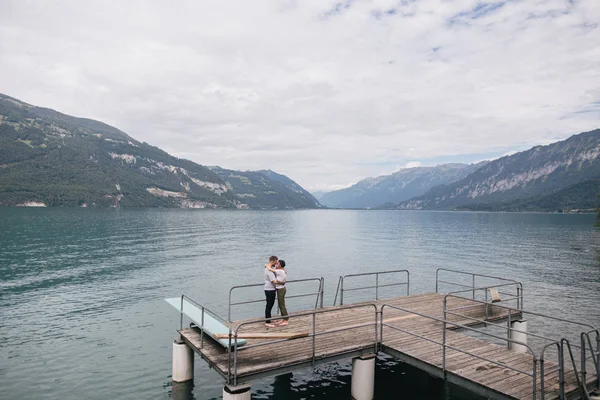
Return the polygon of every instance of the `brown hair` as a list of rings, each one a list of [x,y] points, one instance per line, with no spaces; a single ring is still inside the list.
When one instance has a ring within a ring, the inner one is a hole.
[[[278,257],[276,256],[270,256],[269,259],[270,262],[274,262],[278,260]]]

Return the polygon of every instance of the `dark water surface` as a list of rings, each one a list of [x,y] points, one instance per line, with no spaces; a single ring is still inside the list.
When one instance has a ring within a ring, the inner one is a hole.
[[[325,305],[331,305],[339,275],[378,270],[410,269],[411,293],[435,291],[435,268],[444,267],[503,276],[524,282],[526,309],[566,315],[600,325],[600,269],[598,237],[592,215],[371,211],[292,211],[270,212],[251,211],[80,209],[40,209],[0,208],[0,398],[22,399],[165,399],[171,397],[171,343],[179,323],[179,314],[161,299],[186,294],[226,317],[228,288],[232,285],[261,282],[265,258],[273,253],[287,260],[289,279],[324,277],[326,281]],[[254,399],[310,399],[349,398],[350,362],[339,362],[253,383]],[[377,368],[376,399],[445,397],[440,381],[381,356]],[[187,397],[199,399],[220,398],[222,387],[220,377],[197,358],[194,385]],[[478,398],[456,388],[450,388],[450,398]],[[260,316],[261,306],[245,312]],[[293,311],[304,304],[290,302]]]

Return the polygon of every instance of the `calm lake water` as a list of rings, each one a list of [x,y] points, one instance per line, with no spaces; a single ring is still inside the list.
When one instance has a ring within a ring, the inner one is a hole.
[[[288,279],[324,277],[326,281],[325,305],[332,304],[339,275],[395,269],[411,270],[411,293],[435,292],[435,270],[440,267],[498,275],[523,281],[525,289],[525,308],[548,313],[565,314],[600,325],[600,246],[593,215],[318,210],[265,212],[249,211],[0,208],[0,397],[18,399],[166,399],[172,397],[171,372],[171,346],[180,317],[163,299],[184,293],[226,317],[229,286],[261,282],[265,257],[274,253],[287,261]],[[349,398],[350,362],[340,362],[253,383],[254,399],[310,399]],[[377,366],[376,398],[444,398],[441,382],[381,356]],[[197,357],[194,387],[186,398],[221,398],[222,380]],[[451,387],[450,398],[478,398]],[[260,316],[263,306],[257,305],[254,310],[244,310],[245,315]],[[289,305],[292,310],[303,306],[300,301]]]

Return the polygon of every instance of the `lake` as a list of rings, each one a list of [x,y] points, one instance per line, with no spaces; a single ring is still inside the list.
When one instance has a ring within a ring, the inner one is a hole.
[[[2,397],[24,399],[166,399],[172,397],[171,370],[172,341],[179,325],[179,314],[162,299],[184,293],[226,317],[228,288],[235,285],[262,282],[263,264],[272,253],[287,261],[288,279],[324,277],[326,282],[325,305],[332,304],[339,275],[407,268],[411,273],[411,293],[435,292],[435,269],[442,267],[502,276],[524,282],[525,308],[546,313],[565,314],[600,325],[600,242],[593,215],[392,211],[307,210],[297,211],[250,211],[139,209],[0,208],[0,305],[2,312],[0,327],[0,382]],[[349,398],[350,362],[339,362],[253,383],[253,399]],[[441,382],[383,356],[377,366],[376,399],[400,397],[389,394],[401,388],[406,397],[443,398]],[[185,398],[206,399],[221,397],[222,383],[219,376],[197,357],[194,386]],[[456,387],[450,389],[450,399],[470,396]],[[263,307],[259,303],[250,313],[260,317]],[[290,303],[291,311],[303,305]]]

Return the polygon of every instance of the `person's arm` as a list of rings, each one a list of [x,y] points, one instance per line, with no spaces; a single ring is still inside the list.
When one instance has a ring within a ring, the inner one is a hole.
[[[276,271],[273,267],[272,265],[268,264],[266,264],[265,267],[271,272],[275,274],[276,272],[274,271]]]
[[[274,274],[275,279],[273,282],[273,284],[278,285],[278,284],[283,285],[285,284],[285,278],[284,276],[282,281],[281,277],[282,279],[282,274],[280,274],[276,271],[273,271],[273,276]]]
[[[276,270],[271,266],[272,265],[267,264],[265,266],[269,271],[273,273],[275,280],[272,280],[272,282],[274,285],[281,284],[277,279],[278,278]]]

